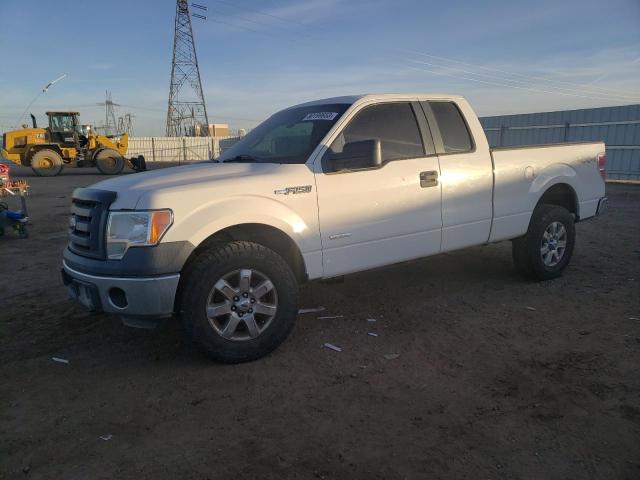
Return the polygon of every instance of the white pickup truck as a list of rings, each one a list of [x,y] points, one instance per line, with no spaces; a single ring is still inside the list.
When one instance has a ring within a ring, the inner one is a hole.
[[[120,314],[127,325],[149,327],[161,319],[179,315],[189,338],[213,359],[226,362],[250,361],[271,352],[288,336],[297,315],[297,285],[309,280],[325,279],[476,245],[511,239],[515,267],[527,277],[542,280],[558,277],[570,261],[575,242],[574,223],[597,215],[605,208],[605,144],[598,142],[490,149],[480,123],[468,103],[460,96],[423,94],[386,94],[337,97],[300,104],[274,114],[214,161],[119,177],[74,190],[69,242],[63,257],[63,279],[71,295],[90,309]]]

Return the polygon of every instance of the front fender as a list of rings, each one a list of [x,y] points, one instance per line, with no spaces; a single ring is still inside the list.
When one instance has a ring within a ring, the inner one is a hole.
[[[167,233],[165,241],[189,240],[196,247],[212,235],[226,228],[238,225],[252,223],[267,225],[278,229],[289,236],[296,244],[302,254],[321,250],[319,232],[317,222],[317,208],[314,201],[312,207],[301,212],[280,201],[256,195],[235,195],[212,201],[202,205],[190,211],[174,211],[175,224]]]

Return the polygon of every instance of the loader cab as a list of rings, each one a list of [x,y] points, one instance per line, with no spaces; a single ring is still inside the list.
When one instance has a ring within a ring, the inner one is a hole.
[[[51,141],[63,147],[75,147],[79,145],[82,134],[78,120],[79,112],[59,112],[46,112],[49,120],[49,130],[51,137]]]

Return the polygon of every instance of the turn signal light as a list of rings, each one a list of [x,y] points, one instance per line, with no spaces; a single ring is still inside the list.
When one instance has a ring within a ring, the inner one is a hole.
[[[152,212],[151,219],[151,228],[149,240],[150,245],[156,244],[171,224],[172,220],[172,215],[170,211],[164,210]]]

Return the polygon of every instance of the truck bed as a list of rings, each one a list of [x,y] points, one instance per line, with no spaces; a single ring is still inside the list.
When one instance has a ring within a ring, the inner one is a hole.
[[[530,217],[541,194],[554,185],[559,183],[566,184],[575,192],[577,208],[576,216],[578,220],[588,218],[595,215],[599,198],[604,196],[604,186],[597,165],[597,156],[605,151],[604,142],[577,142],[571,143],[509,147],[499,147],[490,149],[494,171],[493,220],[490,241],[496,241],[513,238],[524,234],[527,230]]]

